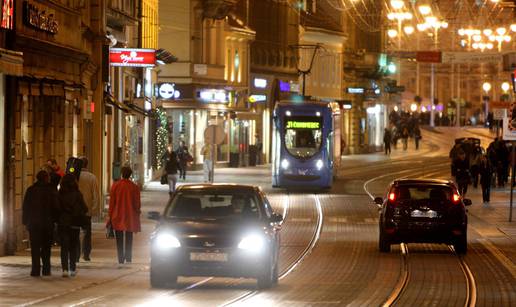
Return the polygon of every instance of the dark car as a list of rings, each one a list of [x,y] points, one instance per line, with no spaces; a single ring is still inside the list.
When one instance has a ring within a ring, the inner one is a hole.
[[[256,278],[260,289],[269,287],[278,282],[278,264],[280,241],[279,232],[283,218],[280,214],[274,213],[269,202],[259,187],[242,185],[222,184],[204,184],[180,186],[171,198],[162,215],[157,212],[149,212],[149,218],[160,221],[151,237],[151,257],[150,280],[153,287],[175,286],[178,276],[211,276]]]
[[[379,223],[379,248],[381,252],[389,252],[391,244],[408,243],[443,243],[453,245],[457,253],[464,254],[467,250],[467,216],[465,206],[471,205],[471,200],[462,198],[459,194],[456,186],[452,181],[432,179],[405,179],[392,182],[388,190],[387,198],[385,200],[379,197],[374,200],[381,208]]]

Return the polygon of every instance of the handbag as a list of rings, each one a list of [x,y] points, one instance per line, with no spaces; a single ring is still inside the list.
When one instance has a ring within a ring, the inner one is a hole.
[[[106,225],[106,238],[109,239],[113,239],[115,236],[114,231],[112,227],[111,221],[109,221]]]
[[[163,185],[168,184],[168,176],[167,174],[163,174],[160,179],[160,183]]]

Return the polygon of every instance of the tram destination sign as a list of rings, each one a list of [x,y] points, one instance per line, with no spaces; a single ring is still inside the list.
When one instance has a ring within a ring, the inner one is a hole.
[[[298,121],[294,121],[291,120],[287,121],[286,129],[320,129],[320,123],[318,122]]]

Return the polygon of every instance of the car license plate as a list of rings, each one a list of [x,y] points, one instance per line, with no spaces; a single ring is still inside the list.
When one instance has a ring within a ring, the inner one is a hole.
[[[437,216],[437,212],[432,210],[425,211],[417,210],[413,210],[411,213],[411,217],[422,218],[436,218]]]
[[[199,261],[218,262],[227,262],[228,260],[228,254],[226,253],[190,253],[190,260],[193,261]]]

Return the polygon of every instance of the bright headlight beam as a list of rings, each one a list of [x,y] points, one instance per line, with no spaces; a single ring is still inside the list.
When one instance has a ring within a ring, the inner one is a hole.
[[[286,170],[287,169],[289,168],[289,161],[287,159],[284,159],[281,161],[281,165],[282,169]]]
[[[179,241],[176,237],[172,235],[167,233],[162,233],[164,234],[158,234],[157,238],[156,239],[156,244],[158,248],[162,249],[179,248],[181,245]]]
[[[243,238],[238,245],[239,250],[240,249],[252,251],[259,251],[263,249],[264,245],[264,240],[262,236],[258,235],[250,235]]]

